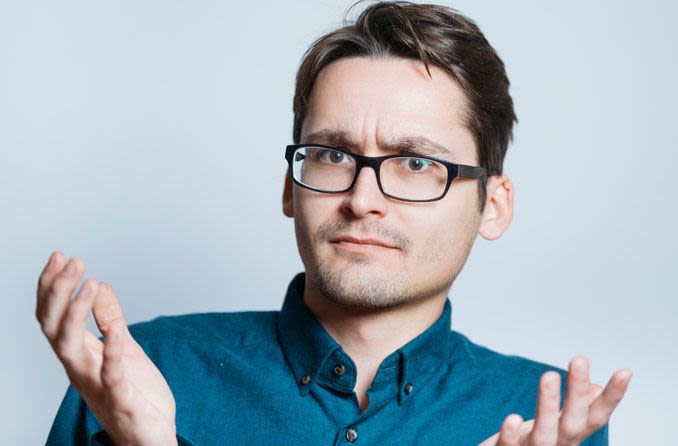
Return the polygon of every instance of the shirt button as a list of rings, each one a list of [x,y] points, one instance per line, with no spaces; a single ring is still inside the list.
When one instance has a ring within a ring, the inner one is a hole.
[[[352,428],[349,428],[346,432],[345,436],[348,441],[350,442],[354,442],[357,440],[358,434],[356,430]]]
[[[408,383],[405,387],[404,390],[407,395],[408,395],[412,392],[413,388],[413,384],[412,383]]]
[[[344,365],[340,363],[333,368],[333,372],[336,376],[340,377],[344,375],[346,369]]]
[[[310,383],[311,379],[311,378],[309,374],[307,374],[303,376],[300,381],[302,385],[306,385]]]

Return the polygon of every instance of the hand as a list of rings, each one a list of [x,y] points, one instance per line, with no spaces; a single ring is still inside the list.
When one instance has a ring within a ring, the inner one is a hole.
[[[503,422],[500,432],[482,442],[479,446],[511,446],[536,445],[569,446],[578,445],[593,433],[607,423],[612,413],[624,395],[633,373],[628,369],[621,369],[615,372],[605,388],[589,383],[589,365],[586,357],[576,357],[570,362],[567,380],[565,401],[562,410],[560,410],[560,374],[554,371],[549,371],[543,374],[540,381],[535,419],[524,422],[519,414],[510,414]]]
[[[68,263],[59,251],[53,252],[38,281],[36,317],[52,348],[63,365],[72,385],[87,404],[114,443],[122,445],[140,445],[177,444],[175,424],[175,401],[168,385],[161,373],[130,334],[118,300],[112,288],[105,283],[86,278],[73,301],[71,296],[84,272],[84,263],[74,256]],[[97,325],[104,337],[103,343],[86,328],[86,321],[91,309]]]

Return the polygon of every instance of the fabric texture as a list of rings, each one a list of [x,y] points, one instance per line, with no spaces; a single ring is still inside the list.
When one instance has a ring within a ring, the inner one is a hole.
[[[496,433],[507,415],[518,412],[525,420],[534,418],[539,380],[544,371],[553,370],[561,374],[561,406],[564,399],[567,370],[518,356],[502,354],[475,343],[451,328],[451,302],[448,296],[440,317],[421,334],[382,360],[368,393],[370,404],[362,413],[354,389],[357,369],[352,360],[322,326],[303,302],[305,272],[300,272],[290,282],[280,311],[211,312],[159,317],[129,326],[130,332],[165,377],[173,393],[177,408],[176,424],[179,446],[220,445],[476,445]],[[69,385],[48,436],[47,445],[103,445],[112,444],[96,418],[73,387]],[[608,428],[608,423],[581,444],[587,446],[608,446]]]

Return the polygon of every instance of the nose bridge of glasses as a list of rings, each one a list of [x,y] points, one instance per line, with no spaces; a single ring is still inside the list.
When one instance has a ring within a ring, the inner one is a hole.
[[[363,158],[362,162],[358,161],[355,168],[355,178],[352,190],[365,187],[361,184],[366,181],[368,182],[372,182],[374,187],[378,189],[380,194],[382,193],[379,184],[378,176],[378,172],[381,163],[377,161]],[[371,170],[373,179],[364,179],[365,175],[369,176]],[[363,175],[364,170],[368,174]]]

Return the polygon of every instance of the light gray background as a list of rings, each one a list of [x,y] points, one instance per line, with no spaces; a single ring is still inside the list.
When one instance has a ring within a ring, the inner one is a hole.
[[[108,281],[118,292],[129,323],[188,312],[279,309],[289,280],[301,269],[291,220],[282,216],[280,203],[285,167],[282,148],[291,141],[293,80],[302,54],[314,38],[338,26],[349,1],[233,2],[127,1],[2,1],[0,7],[0,270],[2,374],[0,439],[3,444],[43,444],[68,382],[34,317],[36,280],[52,249],[85,260],[88,277]],[[676,7],[668,2],[651,1],[629,5],[618,2],[496,2],[466,1],[447,2],[476,20],[506,63],[519,120],[505,166],[516,188],[514,221],[504,237],[491,243],[479,237],[468,262],[452,289],[453,326],[477,342],[502,352],[516,354],[564,367],[575,353],[589,356],[593,381],[604,384],[616,369],[629,366],[635,373],[628,394],[612,417],[610,437],[613,445],[661,444],[674,434],[676,355],[676,196],[675,192],[676,138]],[[90,315],[89,327],[99,336]]]

